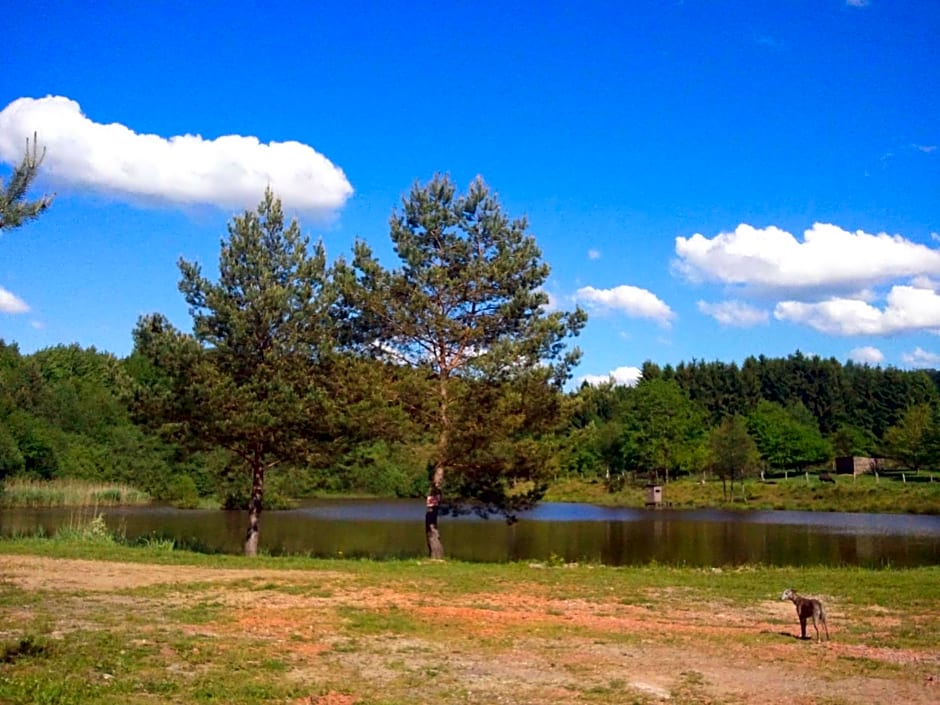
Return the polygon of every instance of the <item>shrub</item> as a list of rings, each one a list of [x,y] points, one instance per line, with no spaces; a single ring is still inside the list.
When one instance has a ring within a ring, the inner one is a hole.
[[[68,524],[59,528],[56,535],[56,539],[98,544],[114,544],[118,540],[105,523],[103,514],[97,514],[89,520],[81,517],[73,517]]]

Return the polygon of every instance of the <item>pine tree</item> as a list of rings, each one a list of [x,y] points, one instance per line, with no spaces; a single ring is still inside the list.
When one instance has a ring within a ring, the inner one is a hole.
[[[330,436],[324,427],[335,415],[324,410],[331,405],[331,395],[324,387],[327,361],[332,350],[332,310],[335,298],[322,243],[311,249],[296,220],[286,226],[280,201],[268,189],[256,212],[247,211],[232,221],[221,247],[218,282],[205,279],[198,264],[180,260],[180,289],[190,307],[195,329],[192,336],[181,335],[160,315],[142,318],[135,332],[135,351],[152,363],[147,403],[180,438],[200,441],[208,447],[223,447],[242,460],[250,478],[249,523],[245,544],[245,555],[257,554],[266,472],[280,463],[306,461],[319,441]]]
[[[31,149],[28,137],[26,143],[26,150],[23,160],[13,171],[6,184],[0,178],[0,231],[18,227],[37,217],[51,205],[54,197],[46,195],[32,201],[26,200],[26,194],[38,174],[39,168],[45,156],[45,148],[40,155],[35,133]]]
[[[425,522],[429,555],[444,557],[438,522],[446,486],[448,508],[472,508],[484,515],[494,511],[512,517],[516,511],[533,505],[544,492],[547,460],[545,434],[562,418],[561,390],[581,352],[566,349],[565,339],[580,332],[587,318],[580,309],[570,313],[547,310],[548,297],[542,288],[550,272],[524,218],[510,220],[496,197],[479,177],[462,196],[448,176],[436,176],[424,186],[416,183],[390,221],[390,236],[402,266],[394,270],[383,269],[364,242],[357,243],[348,292],[361,339],[370,341],[372,353],[424,371],[429,403],[415,412],[435,437]]]

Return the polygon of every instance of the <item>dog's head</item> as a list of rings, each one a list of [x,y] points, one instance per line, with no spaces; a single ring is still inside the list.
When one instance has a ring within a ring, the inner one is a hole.
[[[782,594],[780,600],[792,600],[797,593],[791,588],[787,588]]]

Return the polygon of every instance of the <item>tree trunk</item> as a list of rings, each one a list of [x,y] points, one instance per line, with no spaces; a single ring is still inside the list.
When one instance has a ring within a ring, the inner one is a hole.
[[[440,433],[437,444],[437,456],[426,501],[425,527],[429,558],[439,560],[444,560],[444,550],[438,525],[438,521],[444,477],[444,468],[448,452],[449,430],[449,400],[447,376],[442,369],[438,382]]]
[[[257,461],[252,468],[252,489],[249,504],[249,524],[244,547],[245,555],[251,557],[256,556],[258,548],[264,483],[264,465]]]
[[[426,539],[430,558],[440,560],[444,559],[444,549],[441,541],[438,520],[442,492],[443,474],[443,467],[437,466],[435,468],[426,502],[426,513],[425,517]]]

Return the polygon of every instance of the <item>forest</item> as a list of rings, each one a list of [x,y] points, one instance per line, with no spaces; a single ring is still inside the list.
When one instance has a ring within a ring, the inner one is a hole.
[[[940,467],[940,400],[934,371],[904,371],[805,356],[798,352],[784,358],[749,357],[743,364],[695,361],[672,367],[647,363],[637,386],[604,385],[557,393],[566,418],[556,429],[531,440],[542,446],[548,476],[615,483],[617,478],[629,479],[723,472],[715,463],[716,437],[738,418],[758,455],[739,471],[831,469],[834,456],[855,455],[892,459],[896,465],[916,472]],[[139,350],[124,359],[94,349],[65,344],[23,356],[14,343],[0,343],[0,478],[71,478],[131,484],[157,499],[187,504],[207,496],[228,507],[245,506],[250,487],[239,459],[224,447],[198,447],[142,414],[139,389],[148,384],[152,370]],[[291,498],[322,494],[343,494],[409,497],[423,496],[427,488],[432,437],[401,414],[403,391],[419,389],[425,381],[417,370],[396,367],[392,376],[381,362],[359,360],[356,375],[369,380],[368,396],[359,388],[357,404],[339,405],[315,421],[323,431],[313,463],[276,467],[266,499],[269,507]]]

